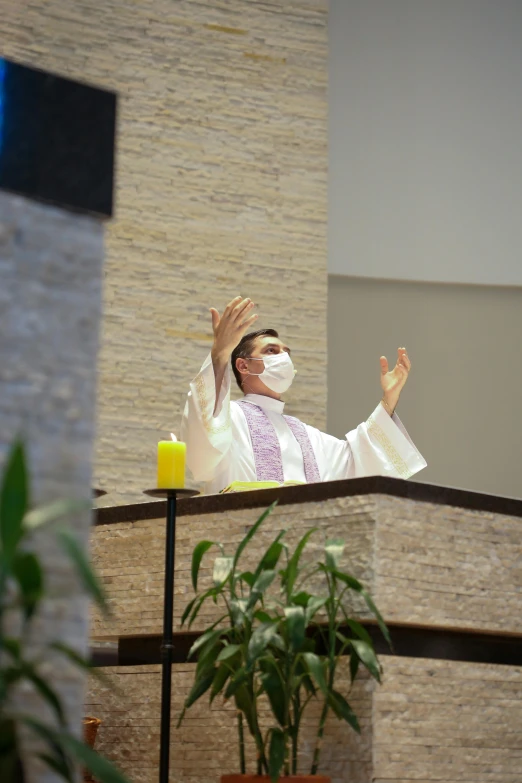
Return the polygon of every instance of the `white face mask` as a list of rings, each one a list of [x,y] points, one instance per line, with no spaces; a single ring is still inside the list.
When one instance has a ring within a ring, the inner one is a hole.
[[[276,393],[281,394],[287,391],[290,387],[293,381],[296,371],[289,354],[286,351],[276,355],[269,355],[260,359],[256,357],[249,357],[251,360],[264,361],[264,370],[260,373],[249,373],[249,375],[254,375],[260,378],[267,387]]]

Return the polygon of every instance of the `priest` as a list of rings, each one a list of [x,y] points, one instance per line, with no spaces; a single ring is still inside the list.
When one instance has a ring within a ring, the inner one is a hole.
[[[257,319],[251,298],[235,297],[221,314],[214,308],[210,308],[214,338],[212,348],[200,371],[191,384],[182,420],[181,437],[187,444],[187,465],[195,480],[204,482],[207,493],[218,493],[235,481],[244,482],[268,481],[309,483],[374,475],[408,478],[425,467],[426,462],[416,448],[395,411],[402,390],[407,380],[411,365],[406,349],[399,347],[396,365],[390,370],[385,356],[380,358],[380,378],[382,397],[368,419],[340,440],[285,414],[283,396],[291,386],[295,373],[290,347],[284,343],[273,328],[249,332]],[[231,402],[231,372],[243,394],[240,400]]]

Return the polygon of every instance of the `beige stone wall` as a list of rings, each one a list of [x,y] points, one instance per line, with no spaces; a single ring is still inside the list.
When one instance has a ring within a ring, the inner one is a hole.
[[[320,528],[313,540],[318,548],[325,537],[343,537],[347,542],[345,565],[368,586],[386,620],[443,628],[456,627],[519,633],[521,568],[519,553],[520,519],[374,494],[277,507],[244,554],[241,567],[253,566],[278,531],[287,527],[290,546],[312,525]],[[521,719],[522,668],[436,660],[399,658],[383,655],[384,684],[376,688],[367,680],[358,681],[350,699],[364,726],[361,739],[335,721],[329,724],[325,748],[324,769],[335,783],[463,783],[518,783],[522,747],[518,730]],[[109,623],[95,616],[92,630],[95,635],[160,633],[162,622],[164,519],[97,526],[94,537],[94,559],[108,590],[114,615]],[[121,763],[137,783],[153,783],[157,756],[160,681],[159,666],[107,669],[112,682],[122,689],[120,695],[94,684],[88,695],[88,709],[103,718],[99,747]],[[210,711],[204,699],[172,739],[173,780],[188,783],[217,783],[221,770],[236,770],[235,732],[229,712],[216,703]],[[190,582],[190,555],[200,539],[220,540],[230,554],[259,513],[255,508],[216,514],[178,517],[176,568],[175,622],[193,594]],[[178,715],[193,676],[193,664],[175,666],[173,718]],[[201,629],[208,620],[217,618],[215,607],[210,603],[193,627]],[[202,582],[210,577],[211,555],[202,571]],[[309,752],[309,737],[305,731],[303,769]],[[340,680],[341,691],[347,692],[347,680]],[[362,615],[362,606],[354,604],[354,610]]]
[[[113,616],[107,619],[95,613],[91,627],[92,636],[105,636],[161,632],[163,611],[165,519],[159,519],[97,526],[94,530],[92,545],[93,562],[107,590]],[[374,581],[375,498],[362,496],[315,503],[306,503],[276,507],[245,551],[241,559],[241,568],[247,570],[256,564],[281,529],[288,529],[285,539],[291,548],[309,528],[316,526],[320,529],[311,540],[307,549],[309,559],[317,556],[326,538],[343,537],[348,542],[346,562],[352,572],[372,587]],[[178,516],[176,536],[174,620],[178,628],[183,610],[193,596],[190,568],[193,548],[201,540],[206,539],[223,543],[226,554],[232,554],[250,526],[256,521],[263,509],[246,509],[222,514],[209,514],[198,516]],[[210,586],[213,561],[220,551],[213,549],[208,552],[202,564],[199,585]],[[210,619],[219,617],[219,609],[210,601],[201,611],[192,629],[202,628]],[[364,607],[357,603],[357,609],[364,613]]]
[[[299,371],[290,402],[293,413],[322,428],[326,418],[326,280],[327,76],[327,0],[233,0],[211,3],[200,0],[106,0],[27,2],[10,0],[2,5],[1,43],[2,55],[116,90],[120,95],[119,111],[116,216],[108,231],[103,345],[99,367],[97,467],[95,481],[109,490],[108,503],[140,495],[141,490],[155,484],[155,442],[178,428],[181,406],[188,385],[210,347],[209,306],[221,307],[237,293],[253,297],[259,305],[259,326],[278,326],[294,350]]]
[[[0,472],[14,438],[24,438],[29,465],[32,503],[39,504],[65,498],[90,500],[95,419],[96,364],[100,323],[103,252],[103,226],[93,218],[74,214],[0,191]],[[87,647],[88,605],[73,566],[49,529],[39,530],[32,544],[44,565],[47,596],[24,639],[27,660],[43,660],[40,672],[58,690],[73,730],[80,731],[85,673],[44,647],[52,641],[62,641],[84,656]],[[26,683],[20,691],[18,708],[53,724],[55,719],[37,691]],[[26,753],[26,783],[51,783],[57,776]],[[78,512],[67,522],[82,543],[88,545],[91,514]]]
[[[521,777],[522,667],[435,660],[383,657],[384,668],[383,685],[373,692],[373,783],[468,783],[519,783]]]
[[[161,668],[157,666],[119,667],[102,670],[107,678],[106,683],[92,681],[87,698],[86,711],[102,719],[97,741],[97,748],[117,763],[129,776],[132,783],[156,783],[158,770]],[[236,773],[239,769],[236,719],[232,705],[216,700],[210,709],[206,695],[189,711],[180,729],[175,729],[184,701],[193,681],[195,664],[173,666],[173,682],[170,780],[174,783],[218,783],[222,773]],[[347,668],[343,662],[338,682],[339,689],[346,695],[360,722],[362,735],[358,735],[347,725],[330,716],[323,741],[321,771],[330,775],[333,783],[370,783],[372,764],[372,694],[374,686],[367,676],[359,678],[350,694]],[[300,772],[309,772],[320,707],[319,702],[311,705],[302,725],[302,738],[298,762]],[[255,771],[254,748],[247,738],[247,763],[250,773]]]
[[[517,518],[380,495],[336,498],[320,502],[278,506],[266,521],[244,556],[245,567],[256,562],[269,543],[281,528],[289,529],[287,541],[292,546],[309,527],[318,526],[320,530],[311,541],[319,548],[325,537],[341,537],[347,541],[346,566],[368,586],[387,621],[444,627],[518,632],[520,627],[522,570],[519,541],[521,522]],[[94,562],[108,590],[115,616],[109,621],[94,617],[93,635],[160,632],[162,625],[164,542],[165,520],[161,519],[97,526],[93,539]],[[182,611],[193,595],[190,579],[190,565],[193,548],[202,539],[221,541],[230,554],[259,513],[255,508],[216,514],[178,517],[176,544],[175,620],[179,621]],[[202,578],[209,578],[213,555],[210,551]],[[201,623],[212,615],[202,613]],[[358,610],[364,612],[364,606],[356,604]],[[217,611],[209,604],[207,612]]]
[[[332,776],[332,783],[473,783],[519,783],[522,746],[519,729],[522,719],[522,668],[518,667],[449,661],[381,656],[384,671],[382,685],[376,686],[366,678],[358,678],[350,695],[345,674],[341,672],[338,687],[346,694],[361,723],[361,736],[333,718],[329,720],[325,734],[322,771]],[[156,780],[159,742],[160,666],[105,669],[108,680],[118,691],[98,682],[92,682],[87,701],[87,710],[103,719],[99,732],[99,748],[126,770],[134,783],[152,783]],[[209,711],[207,698],[203,698],[189,713],[181,728],[171,733],[171,780],[176,783],[218,783],[220,773],[237,771],[237,740],[233,710],[216,702]],[[175,725],[194,675],[194,665],[174,666],[172,720]],[[317,711],[314,704],[304,727],[300,769],[307,770]]]

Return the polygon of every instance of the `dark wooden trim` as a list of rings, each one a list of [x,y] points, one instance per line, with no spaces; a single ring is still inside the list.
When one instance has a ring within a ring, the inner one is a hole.
[[[282,505],[315,502],[341,497],[381,494],[418,501],[516,517],[522,517],[522,499],[504,497],[460,489],[380,476],[369,477],[296,486],[221,495],[205,495],[179,500],[177,516],[184,516],[226,512],[241,509],[265,508],[276,500]],[[166,501],[160,501],[108,507],[95,510],[95,525],[103,525],[151,519],[166,519]]]
[[[403,624],[388,624],[393,645],[391,650],[375,623],[363,622],[373,641],[378,654],[417,658],[436,659],[517,666],[522,666],[522,635],[506,635],[466,630],[420,627]],[[161,635],[157,634],[121,636],[114,645],[91,649],[92,662],[96,666],[128,666],[161,664]],[[174,647],[173,662],[179,664],[187,662],[189,650],[200,634],[199,632],[179,632],[174,634]],[[349,629],[344,629],[347,636]]]

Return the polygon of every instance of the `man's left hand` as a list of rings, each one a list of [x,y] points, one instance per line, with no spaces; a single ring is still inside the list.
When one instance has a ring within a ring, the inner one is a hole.
[[[380,356],[381,376],[381,385],[383,392],[383,398],[389,413],[393,412],[398,402],[400,394],[407,380],[409,372],[411,368],[411,363],[404,346],[398,349],[398,355],[397,362],[394,368],[390,371],[386,357]]]

